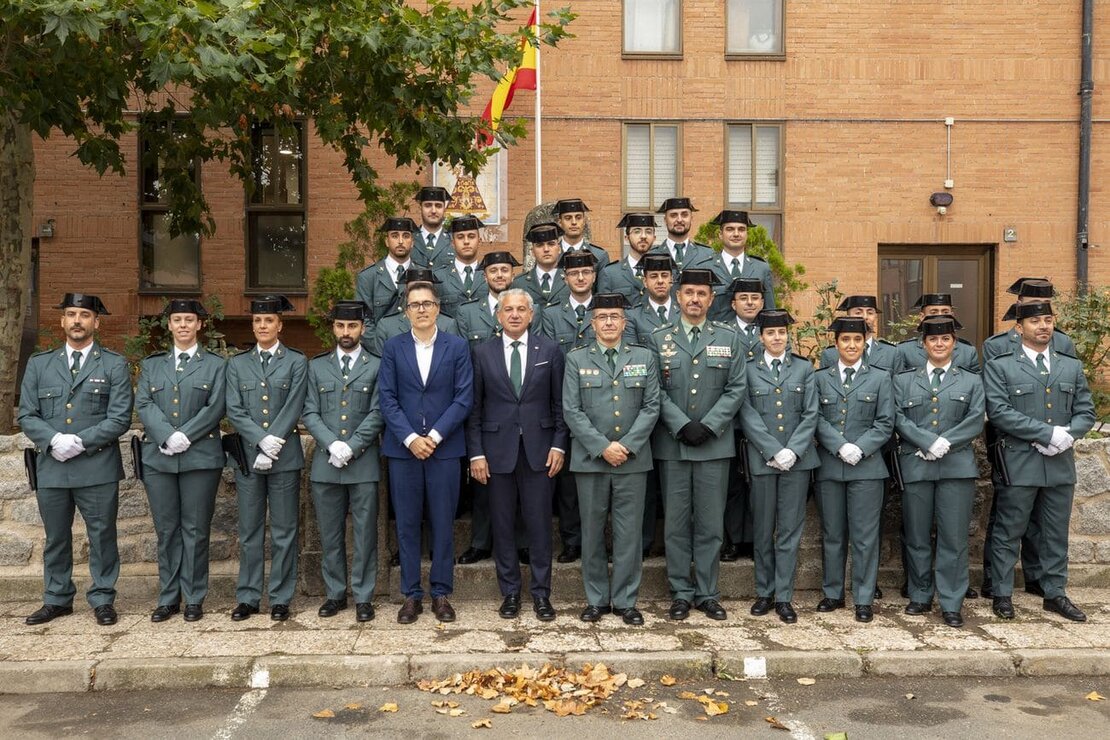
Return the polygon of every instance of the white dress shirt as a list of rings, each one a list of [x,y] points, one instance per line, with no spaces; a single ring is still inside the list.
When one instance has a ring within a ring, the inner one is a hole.
[[[91,342],[84,348],[79,350],[72,347],[66,342],[66,350],[67,366],[72,367],[73,352],[77,352],[81,354],[81,361],[80,368],[83,369],[86,364],[93,345]]]
[[[394,285],[397,286],[397,273],[398,267],[400,267],[407,271],[411,265],[411,258],[402,263],[397,262],[390,254],[385,257],[386,269]]]
[[[669,316],[671,309],[671,301],[669,297],[666,302],[661,304],[657,303],[650,297],[648,299],[648,303],[650,310],[657,314],[660,307],[665,308],[665,313]]]
[[[952,364],[951,359],[947,364],[940,366],[935,365],[931,361],[927,361],[926,366],[926,375],[931,381],[934,369],[942,369],[941,382],[947,374]]]
[[[766,351],[764,353],[764,361],[767,367],[771,369],[773,360],[780,360],[780,373],[783,366],[785,366],[785,351],[780,356],[775,356]]]
[[[853,378],[858,377],[859,371],[863,363],[862,362],[862,358],[852,365],[845,365],[842,360],[838,360],[838,366],[842,385],[845,381],[845,372],[847,368],[851,368],[855,371]]]
[[[491,292],[487,294],[487,302],[490,311],[492,315],[496,316],[499,299]]]
[[[566,252],[572,250],[582,250],[585,246],[585,240],[584,238],[573,245],[569,243],[564,239],[560,240],[562,252]]]
[[[255,352],[261,364],[261,352],[265,351],[271,353],[271,360],[275,357],[277,352],[281,345],[280,339],[267,349],[263,349],[260,345],[256,345]]]
[[[175,367],[180,366],[180,358],[183,353],[189,356],[189,363],[193,360],[199,348],[195,342],[192,346],[184,350],[178,349],[175,345],[174,350],[174,361]],[[84,365],[85,357],[82,358],[82,368]]]
[[[1051,347],[1047,348],[1042,352],[1038,352],[1022,343],[1022,347],[1023,351],[1036,368],[1036,358],[1038,354],[1043,355],[1043,360],[1047,371],[1051,371],[1051,364],[1050,357]]]
[[[410,335],[414,341],[416,360],[422,383],[426,384],[430,373],[435,342],[438,336],[438,327],[426,344],[410,331]],[[438,445],[443,439],[439,432],[434,428],[428,432],[428,436]],[[420,435],[414,432],[409,434],[403,442],[406,447],[410,446],[413,440],[417,439]]]
[[[466,275],[465,268],[469,266],[471,269],[471,279],[475,281],[479,274],[478,261],[471,263],[465,263],[455,258],[455,269],[459,279],[460,283],[465,284]]]
[[[442,233],[442,228],[440,231],[433,233],[428,231],[422,226],[420,230],[420,234],[423,241],[424,245],[427,245],[428,240],[429,236],[433,238],[433,245],[437,241],[440,233]]]
[[[351,352],[347,352],[337,346],[336,352],[341,369],[344,356],[350,357],[350,367],[354,367],[362,351],[361,345],[356,345],[355,349]]]
[[[744,259],[745,253],[743,252],[736,256],[734,256],[722,250],[721,255],[724,262],[726,272],[731,274],[734,263],[737,265],[737,269],[742,273],[744,265]]]

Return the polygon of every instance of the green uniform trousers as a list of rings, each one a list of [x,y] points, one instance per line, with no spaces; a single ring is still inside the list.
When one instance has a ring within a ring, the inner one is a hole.
[[[183,598],[186,604],[202,604],[208,592],[209,570],[209,540],[217,489],[223,469],[198,469],[179,473],[163,473],[147,469],[144,480],[158,542],[158,563],[160,590],[158,606],[178,605]]]
[[[728,483],[725,516],[725,535],[728,542],[734,546],[753,542],[754,535],[753,524],[753,515],[750,486],[745,479],[739,463],[740,455],[744,454],[740,435],[737,431],[736,440],[737,456],[729,466]]]
[[[1012,596],[1014,571],[1019,555],[1021,539],[1026,532],[1033,512],[1037,511],[1040,530],[1039,552],[1041,571],[1039,581],[1047,600],[1066,594],[1069,526],[1074,492],[1074,484],[1044,487],[1013,486],[997,488],[997,515],[990,545],[994,596]]]
[[[668,578],[672,599],[681,599],[698,605],[707,600],[719,600],[719,555],[723,540],[723,523],[729,465],[734,462],[730,459],[695,461],[662,460],[661,481],[664,492],[664,541]],[[691,578],[691,561],[695,577]]]
[[[375,589],[378,564],[377,542],[378,496],[379,483],[375,481],[349,484],[327,483],[312,481],[311,487],[322,550],[322,573],[327,599],[344,600],[347,592],[346,523],[348,512],[351,518],[353,542],[351,568],[351,591],[356,603],[370,603]]]
[[[73,581],[72,531],[75,510],[79,510],[85,523],[89,547],[88,562],[91,580],[86,596],[88,602],[93,608],[114,602],[120,567],[116,531],[118,503],[118,482],[75,488],[39,488],[36,493],[39,511],[44,524],[45,538],[43,553],[44,577],[44,605],[70,606],[77,590]]]
[[[642,528],[647,479],[647,472],[619,474],[579,472],[575,474],[581,523],[581,566],[585,593],[588,604],[601,607],[630,608],[636,605],[642,574]],[[605,542],[605,527],[607,516],[611,518],[613,558],[612,577],[610,581]]]
[[[297,579],[299,501],[301,470],[264,474],[253,471],[250,476],[243,476],[241,472],[236,472],[238,510],[240,567],[236,593],[237,602],[259,607],[264,582],[266,518],[269,510],[271,546],[271,569],[269,583],[269,601],[271,605],[280,604],[288,605],[293,597]]]
[[[974,495],[975,480],[971,479],[953,479],[947,480],[906,483],[903,495],[903,523],[907,557],[907,578],[910,600],[919,603],[931,603],[934,591],[937,595],[942,611],[957,611],[961,609],[969,583],[969,564],[968,531]],[[932,532],[934,521],[936,526],[935,579],[933,565]]]
[[[872,605],[878,571],[882,504],[886,480],[879,479],[846,481],[821,480],[817,482],[817,501],[822,527],[823,559],[823,596],[832,599],[844,599],[846,562],[850,542],[852,558],[852,586],[853,600],[856,605]]]
[[[795,574],[805,515],[807,493],[812,470],[802,470],[769,475],[752,476],[750,485],[754,557],[755,588],[757,597],[773,597],[776,602],[790,602],[793,597]]]

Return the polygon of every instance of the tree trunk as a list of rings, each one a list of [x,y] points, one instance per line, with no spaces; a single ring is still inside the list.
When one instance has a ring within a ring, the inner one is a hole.
[[[18,380],[17,376],[31,266],[32,211],[35,168],[31,129],[19,122],[15,113],[9,110],[0,110],[0,434],[6,434],[14,426],[14,408]]]

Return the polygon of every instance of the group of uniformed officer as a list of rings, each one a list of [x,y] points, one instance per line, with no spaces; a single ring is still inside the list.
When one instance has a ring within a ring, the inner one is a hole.
[[[547,338],[563,357],[562,393],[530,400],[562,407],[537,422],[570,431],[570,453],[553,445],[545,464],[561,538],[560,563],[581,559],[588,623],[612,612],[633,626],[645,621],[636,607],[643,559],[650,550],[661,503],[671,619],[684,620],[694,608],[717,620],[727,619],[718,584],[719,561],[754,558],[756,598],[749,611],[795,623],[794,580],[807,499],[813,487],[821,520],[824,573],[819,613],[845,608],[847,553],[856,620],[870,623],[878,588],[880,513],[894,481],[902,497],[906,614],[926,614],[937,596],[945,625],[962,627],[962,603],[969,596],[968,535],[977,469],[971,445],[986,423],[995,492],[984,551],[984,591],[999,618],[1011,619],[1015,563],[1021,557],[1026,590],[1044,597],[1044,608],[1078,622],[1086,617],[1066,596],[1067,526],[1075,480],[1073,445],[1095,422],[1091,395],[1070,341],[1054,327],[1051,283],[1025,277],[1010,288],[1018,297],[1004,318],[1016,324],[985,342],[983,367],[975,348],[960,338],[950,294],[922,295],[919,337],[894,345],[879,339],[876,297],[849,295],[829,329],[836,341],[821,354],[819,368],[790,350],[790,313],[775,307],[771,272],[764,261],[745,252],[750,219],[745,211],[720,211],[721,253],[690,239],[695,209],[687,198],[669,198],[660,208],[668,238],[655,245],[655,213],[629,213],[620,221],[628,255],[611,263],[607,251],[584,238],[587,206],[576,198],[556,203],[556,220],[528,230],[535,265],[513,278],[520,261],[506,251],[478,257],[481,221],[469,215],[445,223],[446,190],[420,190],[421,224],[400,216],[383,223],[388,255],[358,274],[356,301],[338,301],[330,317],[337,347],[309,361],[279,340],[287,299],[274,295],[251,303],[255,347],[224,362],[197,345],[206,312],[196,300],[172,300],[166,310],[174,348],[143,360],[134,401],[145,430],[137,472],[143,475],[158,538],[160,595],[151,620],[163,622],[181,609],[189,622],[202,618],[208,578],[208,539],[219,476],[229,454],[236,464],[241,561],[234,620],[248,619],[262,603],[265,520],[269,511],[272,554],[268,599],[273,620],[287,620],[296,578],[298,494],[304,455],[295,430],[300,419],[317,442],[309,476],[323,550],[324,618],[348,606],[347,516],[355,538],[349,580],[359,622],[374,618],[379,437],[384,427],[376,382],[383,343],[412,329],[407,294],[415,289],[435,310],[435,330],[464,337],[473,351],[495,341],[513,391],[498,403],[519,403],[530,368],[516,357],[529,332]],[[71,528],[75,506],[88,527],[92,583],[87,597],[100,624],[115,623],[115,511],[122,468],[116,440],[130,426],[131,388],[124,361],[92,339],[104,307],[96,296],[68,293],[62,303],[66,347],[32,357],[22,384],[19,421],[36,446],[37,495],[46,530],[44,606],[26,620],[35,625],[73,611]],[[473,503],[472,539],[458,563],[481,562],[496,548],[503,617],[518,614],[521,583],[506,570],[529,561],[528,543],[539,543],[532,571],[549,583],[551,544],[537,534],[528,488],[490,497],[485,449],[460,460]],[[539,618],[555,618],[545,589],[533,588]],[[221,439],[220,423],[225,414],[236,434]],[[475,434],[498,430],[497,424],[477,423]],[[502,318],[515,322],[502,339]]]

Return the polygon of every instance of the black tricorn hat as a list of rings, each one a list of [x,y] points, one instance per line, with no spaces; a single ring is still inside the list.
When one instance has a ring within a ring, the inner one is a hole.
[[[557,201],[554,206],[554,212],[558,215],[562,215],[567,213],[586,212],[590,210],[580,198],[571,198],[569,199],[562,199]]]
[[[200,301],[196,299],[188,298],[190,299],[170,299],[163,311],[163,315],[168,317],[173,314],[184,313],[191,313],[202,319],[208,317],[208,312]]]
[[[618,293],[602,293],[594,296],[591,302],[587,307],[587,310],[620,308],[626,310],[632,308],[626,297],[622,294]]]
[[[420,188],[415,197],[416,202],[437,201],[446,203],[450,200],[450,196],[446,188],[438,186],[425,186]]]
[[[111,315],[99,297],[94,295],[79,293],[66,293],[61,302],[56,308],[64,309],[72,307],[90,310],[99,315]]]
[[[532,244],[541,244],[557,240],[566,232],[557,224],[552,222],[544,222],[532,226],[525,235],[525,239]]]
[[[1001,321],[1012,321],[1016,320],[1017,316],[1016,311],[1019,304],[1016,302],[1010,305],[1007,310],[1002,317]]]
[[[616,228],[630,229],[634,227],[649,227],[654,228],[656,225],[654,216],[649,213],[638,213],[628,213],[624,214],[618,223]]]
[[[443,282],[436,277],[433,271],[429,268],[413,266],[404,271],[400,279],[401,283],[410,283],[423,282],[437,284]]]
[[[917,301],[910,307],[914,309],[923,310],[929,306],[947,306],[951,307],[953,304],[952,295],[948,293],[926,293],[921,295]]]
[[[865,320],[861,317],[839,317],[833,321],[828,330],[838,335],[844,333],[858,333],[866,336],[868,331]]]
[[[478,218],[472,215],[461,215],[452,219],[448,227],[447,231],[452,234],[470,231],[477,231],[486,225]]]
[[[721,211],[710,223],[722,226],[727,223],[742,223],[749,227],[753,225],[747,211],[726,209]]]
[[[1019,321],[1028,318],[1044,315],[1055,315],[1050,302],[1045,302],[1038,302],[1018,304],[1015,310],[1015,318]]]
[[[788,311],[781,309],[763,309],[758,314],[755,321],[759,326],[761,330],[773,327],[786,327],[796,322],[793,318]]]
[[[1056,296],[1053,284],[1047,280],[1029,279],[1025,279],[1019,289],[1018,294],[1019,298],[1033,298],[1050,299]]]
[[[494,251],[486,254],[481,260],[478,268],[484,270],[488,267],[495,264],[507,264],[516,267],[521,265],[511,253],[507,251]]]
[[[693,212],[698,210],[693,205],[688,197],[673,197],[665,199],[659,208],[656,213],[663,214],[670,210],[681,209],[687,209]]]
[[[712,270],[698,268],[684,269],[680,274],[678,285],[699,285],[714,286],[724,284],[721,280]]]
[[[871,308],[879,311],[876,296],[870,295],[851,295],[845,297],[837,307],[837,311],[846,311],[855,308]]]
[[[350,320],[365,321],[369,311],[367,306],[363,301],[355,300],[340,300],[335,303],[329,315],[330,320]]]
[[[250,308],[250,314],[279,314],[286,311],[293,311],[295,306],[283,295],[267,295],[251,299]]]
[[[924,318],[919,324],[917,328],[918,332],[925,336],[945,334],[954,334],[963,328],[961,323],[952,315],[937,315]]]
[[[379,232],[405,231],[410,232],[416,231],[417,227],[413,219],[406,217],[388,217],[379,228]]]
[[[594,268],[597,262],[597,258],[590,252],[586,251],[574,251],[568,250],[561,255],[559,265],[564,271],[577,268],[587,267]]]
[[[1007,290],[1007,292],[1016,295],[1020,295],[1022,285],[1027,281],[1037,281],[1050,282],[1047,277],[1019,277]]]
[[[729,293],[734,294],[738,292],[747,293],[757,293],[762,295],[764,291],[762,282],[759,278],[743,277],[733,279],[729,287]]]
[[[674,261],[668,252],[668,254],[647,254],[642,257],[639,264],[644,273],[659,271],[672,271],[676,268]]]

